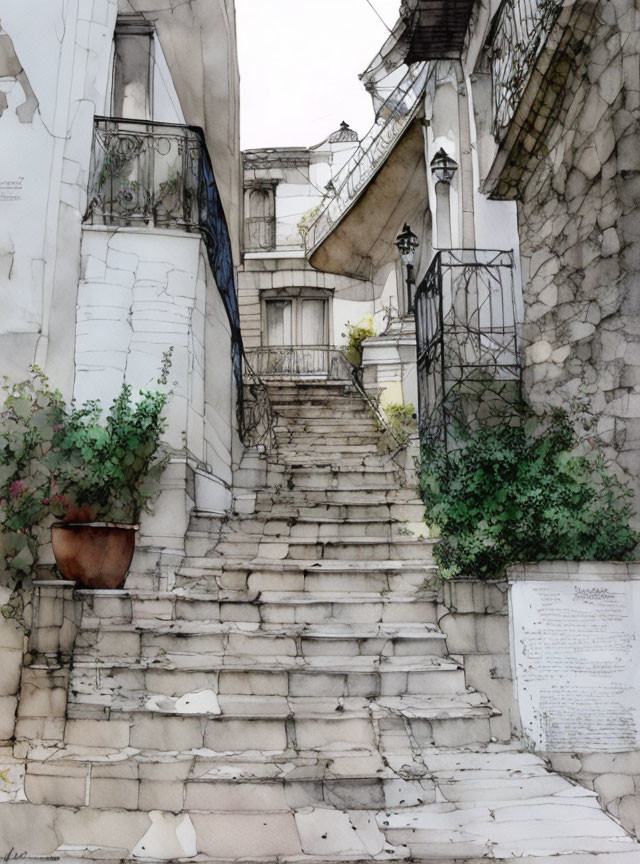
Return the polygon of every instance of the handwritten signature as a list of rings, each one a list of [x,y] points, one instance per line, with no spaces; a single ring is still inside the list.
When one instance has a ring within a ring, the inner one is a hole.
[[[0,858],[0,861],[17,861],[26,859],[30,856],[28,852],[18,852],[13,846],[9,851]],[[58,856],[51,856],[47,857],[38,857],[38,861],[56,861],[60,860]]]

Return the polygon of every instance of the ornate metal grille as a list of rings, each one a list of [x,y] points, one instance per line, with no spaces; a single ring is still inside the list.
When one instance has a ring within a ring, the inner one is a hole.
[[[420,435],[422,439],[433,438],[449,443],[451,421],[480,417],[496,400],[510,400],[519,389],[520,365],[516,300],[514,291],[513,260],[510,252],[481,250],[448,250],[437,252],[416,294],[415,312],[416,320]]]
[[[100,118],[95,121],[87,219],[93,224],[128,226],[139,224],[186,230],[200,229],[199,189],[202,144],[198,132],[194,128],[151,122]]]
[[[493,134],[498,142],[502,140],[521,100],[529,80],[534,63],[540,54],[563,6],[563,0],[504,0],[495,17],[489,41],[492,73]]]
[[[257,348],[247,349],[246,353],[252,367],[259,376],[294,377],[326,377],[332,379],[344,379],[350,377],[345,371],[348,366],[340,349],[330,346],[308,346],[264,346]]]

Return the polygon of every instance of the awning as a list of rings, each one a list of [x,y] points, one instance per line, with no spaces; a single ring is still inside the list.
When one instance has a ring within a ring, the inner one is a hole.
[[[311,253],[309,259],[312,266],[318,270],[363,279],[371,278],[372,272],[386,262],[397,259],[397,250],[394,245],[398,228],[428,199],[424,150],[424,141],[421,120],[418,116],[408,126],[378,171],[367,184],[353,205],[333,229]]]

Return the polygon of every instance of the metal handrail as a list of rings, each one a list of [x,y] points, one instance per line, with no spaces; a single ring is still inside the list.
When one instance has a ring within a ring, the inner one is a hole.
[[[415,117],[421,105],[421,97],[435,68],[435,64],[424,62],[411,65],[397,87],[389,96],[378,110],[375,123],[363,139],[353,155],[331,181],[330,190],[321,201],[314,218],[305,234],[305,246],[309,257],[351,208],[363,190],[382,165],[409,124]]]
[[[502,141],[515,114],[530,79],[533,68],[563,7],[563,0],[503,0],[494,18],[488,41],[492,76],[492,132],[498,144]]]

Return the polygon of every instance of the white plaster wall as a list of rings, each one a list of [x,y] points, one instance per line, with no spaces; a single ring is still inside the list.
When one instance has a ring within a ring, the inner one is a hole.
[[[373,315],[373,301],[354,301],[335,298],[333,302],[333,322],[334,344],[341,346],[348,344],[348,336],[342,335],[347,333],[347,324],[359,324],[362,319]]]
[[[297,227],[303,215],[317,204],[322,196],[308,183],[279,183],[276,188],[276,243],[277,247],[299,248],[304,244]]]
[[[30,119],[15,112],[25,99],[21,84],[8,78],[0,79],[0,88],[6,95],[8,106],[0,118],[0,306],[2,310],[0,360],[2,371],[13,377],[23,377],[30,362],[39,362],[64,391],[70,393],[73,371],[73,315],[78,272],[81,215],[85,202],[94,111],[103,109],[109,74],[109,60],[117,5],[115,0],[25,0],[2,4],[1,25],[11,39],[39,104]]]
[[[155,35],[154,40],[153,93],[153,117],[154,121],[182,124],[186,122],[175,86],[162,48],[159,39]]]

